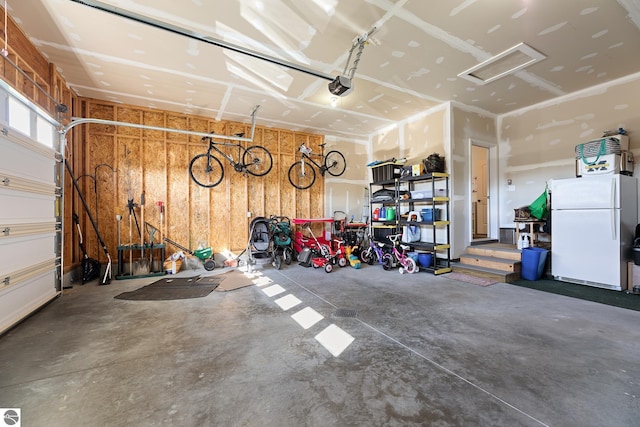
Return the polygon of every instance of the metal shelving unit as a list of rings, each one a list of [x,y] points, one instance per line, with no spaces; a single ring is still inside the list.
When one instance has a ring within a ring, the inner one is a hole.
[[[429,252],[433,255],[431,267],[420,266],[421,271],[429,271],[436,275],[451,272],[450,218],[449,175],[445,173],[434,172],[418,176],[408,176],[370,183],[370,192],[372,196],[370,204],[370,234],[374,239],[386,243],[386,235],[401,232],[404,226],[419,226],[421,234],[420,241],[407,243],[413,250]],[[420,211],[424,208],[431,209],[431,219],[419,221],[412,221],[404,215],[412,211]],[[374,210],[382,207],[395,209],[395,216],[393,220],[382,219],[374,220]],[[374,201],[373,195],[375,190],[388,189],[393,190],[394,200]]]
[[[407,211],[419,211],[423,208],[430,209],[431,217],[426,220],[423,216],[422,221],[411,221],[402,217],[402,215],[398,215],[398,227],[413,225],[421,228],[421,238],[419,242],[407,243],[415,250],[427,251],[433,254],[432,267],[420,267],[437,275],[451,272],[450,217],[449,175],[441,172],[434,172],[426,175],[404,177],[396,179],[397,207],[396,211],[400,213]],[[402,198],[399,193],[404,190],[409,192],[409,198]]]

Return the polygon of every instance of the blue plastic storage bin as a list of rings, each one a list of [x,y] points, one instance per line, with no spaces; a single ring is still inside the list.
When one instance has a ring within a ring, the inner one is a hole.
[[[422,220],[425,222],[432,222],[440,220],[440,215],[441,211],[439,209],[427,208],[422,208],[421,212]]]
[[[521,276],[523,279],[532,281],[539,280],[542,276],[546,262],[547,254],[549,251],[546,249],[535,247],[530,247],[522,249],[521,266]]]
[[[419,266],[424,267],[431,267],[432,265],[433,258],[431,253],[418,253],[418,262]]]

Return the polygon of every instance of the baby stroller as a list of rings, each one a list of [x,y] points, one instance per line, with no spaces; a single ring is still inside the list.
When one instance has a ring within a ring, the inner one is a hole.
[[[285,263],[285,264],[290,265],[293,259],[293,253],[292,231],[290,219],[288,217],[280,216],[272,216],[270,218],[270,230],[273,242],[274,242],[274,257],[280,256]]]
[[[258,264],[262,265],[270,262],[276,269],[280,269],[282,260],[282,255],[274,256],[274,245],[271,237],[270,224],[270,220],[264,217],[256,217],[251,221],[250,226],[249,241],[246,250],[248,256],[247,265],[249,273],[252,269],[252,266]]]

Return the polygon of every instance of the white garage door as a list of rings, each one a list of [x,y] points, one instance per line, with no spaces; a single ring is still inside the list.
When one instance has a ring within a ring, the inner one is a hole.
[[[56,122],[42,110],[0,81],[0,334],[59,294],[61,287],[61,255],[62,235],[61,228],[60,163],[57,159],[61,158]]]

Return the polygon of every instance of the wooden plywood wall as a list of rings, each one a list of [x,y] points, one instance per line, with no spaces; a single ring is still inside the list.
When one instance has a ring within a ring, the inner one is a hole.
[[[227,250],[237,253],[248,247],[250,221],[257,216],[281,215],[291,218],[316,218],[324,215],[323,197],[324,187],[322,178],[318,173],[318,181],[309,190],[297,190],[289,183],[287,175],[290,165],[299,158],[298,147],[303,142],[309,144],[315,152],[320,152],[319,144],[324,142],[323,136],[257,126],[252,144],[262,146],[269,150],[273,158],[273,169],[264,177],[245,176],[235,171],[227,160],[221,158],[224,168],[224,180],[217,186],[210,189],[199,186],[189,177],[189,163],[194,156],[205,152],[207,147],[200,137],[187,134],[100,124],[86,124],[76,127],[83,161],[81,166],[85,174],[95,175],[96,186],[84,185],[88,204],[95,209],[100,231],[114,260],[118,238],[116,215],[121,215],[123,219],[120,223],[121,244],[129,244],[129,219],[128,200],[132,198],[139,205],[143,191],[145,195],[145,221],[160,229],[160,212],[157,202],[164,202],[165,236],[191,249],[197,248],[198,244],[211,245],[216,253]],[[159,127],[228,135],[244,132],[250,134],[250,125],[235,122],[217,121],[201,117],[178,115],[174,113],[81,98],[81,116]],[[86,240],[89,255],[104,262],[105,258],[99,249],[95,234],[88,230]],[[133,219],[132,235],[134,243],[141,241]],[[135,211],[140,223],[141,208],[137,207]],[[170,254],[175,248],[169,245],[167,250]],[[237,149],[231,152],[237,159]]]

